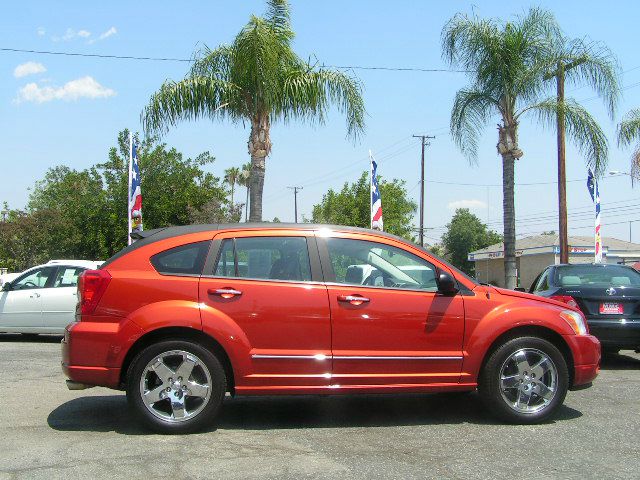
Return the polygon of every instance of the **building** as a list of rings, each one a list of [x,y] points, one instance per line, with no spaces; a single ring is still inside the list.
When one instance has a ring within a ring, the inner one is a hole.
[[[516,265],[518,276],[518,285],[528,289],[541,271],[549,265],[560,263],[560,252],[558,235],[540,235],[516,239]],[[504,287],[504,244],[500,243],[469,253],[468,260],[475,262],[476,278],[481,282]],[[618,264],[633,264],[640,261],[640,244],[632,243],[609,237],[603,237],[603,263]],[[583,236],[569,236],[569,263],[592,263],[594,259],[594,238]]]

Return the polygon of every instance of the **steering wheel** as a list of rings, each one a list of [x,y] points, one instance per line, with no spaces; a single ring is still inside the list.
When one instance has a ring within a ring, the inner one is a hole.
[[[28,281],[21,285],[21,288],[26,287],[36,287],[37,289],[37,285],[34,283],[30,281]]]

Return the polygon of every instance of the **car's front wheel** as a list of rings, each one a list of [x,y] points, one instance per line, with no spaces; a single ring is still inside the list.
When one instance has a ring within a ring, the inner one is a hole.
[[[562,405],[568,388],[569,378],[566,360],[557,347],[547,340],[537,337],[519,337],[510,340],[496,349],[489,357],[479,378],[479,392],[482,399],[492,412],[508,422],[526,424],[538,423],[547,419]]]
[[[213,422],[221,406],[226,390],[226,379],[224,369],[215,355],[210,351],[199,344],[186,341],[164,341],[145,348],[136,357],[130,366],[127,378],[127,398],[130,405],[139,418],[150,428],[161,433],[189,433],[203,428]]]

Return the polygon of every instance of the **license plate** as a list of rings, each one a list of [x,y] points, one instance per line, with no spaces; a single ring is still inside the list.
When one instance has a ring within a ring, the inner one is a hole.
[[[599,313],[602,314],[623,314],[624,312],[623,305],[619,303],[602,303],[600,304]]]

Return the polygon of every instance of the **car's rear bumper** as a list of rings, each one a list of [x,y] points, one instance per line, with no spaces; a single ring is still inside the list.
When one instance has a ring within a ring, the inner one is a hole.
[[[587,317],[590,333],[599,339],[603,347],[637,349],[640,345],[640,319],[627,319],[615,318],[609,319],[600,317],[596,318],[591,318]]]
[[[119,323],[99,321],[99,322],[82,321],[70,324],[65,330],[65,334],[61,344],[62,350],[62,371],[71,380],[80,384],[113,388],[120,388],[120,368],[128,347],[142,334],[142,330],[130,322],[123,326]]]
[[[570,389],[580,389],[579,387],[590,384],[597,376],[600,368],[601,350],[600,343],[597,338],[592,335],[568,335],[564,337],[572,352],[574,364],[573,380]]]

